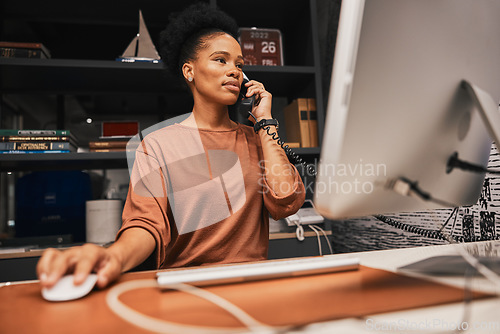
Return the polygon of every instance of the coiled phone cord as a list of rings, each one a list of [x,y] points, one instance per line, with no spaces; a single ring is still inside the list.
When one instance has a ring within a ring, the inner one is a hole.
[[[403,223],[396,220],[383,215],[374,215],[375,218],[391,226],[402,230],[420,235],[429,238],[446,241],[447,239],[440,231],[423,229],[419,227],[408,224]]]
[[[296,164],[298,164],[302,165],[307,172],[312,176],[316,176],[318,174],[317,173],[313,165],[307,163],[287,145],[282,141],[277,131],[272,132],[271,128],[268,124],[267,126],[263,126],[263,129],[266,130],[267,134],[272,137],[272,139],[276,141],[279,146],[284,150],[286,154],[292,158]]]

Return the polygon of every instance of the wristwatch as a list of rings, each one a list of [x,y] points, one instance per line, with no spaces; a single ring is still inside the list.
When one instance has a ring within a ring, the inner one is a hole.
[[[265,126],[272,125],[276,126],[276,130],[277,129],[279,128],[279,124],[277,120],[275,119],[262,119],[254,124],[254,130],[256,133],[262,128]]]

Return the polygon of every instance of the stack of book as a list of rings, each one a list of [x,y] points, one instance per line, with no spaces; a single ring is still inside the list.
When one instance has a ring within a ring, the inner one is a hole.
[[[139,122],[135,121],[103,121],[101,125],[101,135],[98,140],[89,142],[89,152],[102,152],[125,151],[129,140],[139,132]]]
[[[31,153],[67,153],[71,151],[75,151],[77,146],[76,141],[71,136],[69,130],[26,130],[4,129],[0,129],[0,153],[18,153],[22,154]]]
[[[128,140],[105,139],[104,138],[97,141],[90,141],[89,144],[89,151],[92,152],[105,152],[124,151],[126,150],[126,146],[128,142]]]
[[[315,98],[299,98],[292,101],[288,106],[284,108],[285,123],[287,143],[290,147],[319,147],[316,102]]]
[[[12,42],[0,41],[0,58],[51,58],[51,55],[48,49],[41,43],[16,42]]]

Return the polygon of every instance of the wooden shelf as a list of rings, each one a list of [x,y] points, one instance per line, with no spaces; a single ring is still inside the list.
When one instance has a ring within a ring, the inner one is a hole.
[[[52,154],[45,153],[35,154],[4,154],[0,155],[0,172],[17,171],[52,170],[70,170],[93,169],[114,169],[127,168],[126,152],[108,152],[104,153],[92,152],[90,153],[56,153]]]
[[[35,93],[48,94],[65,94],[76,93],[80,94],[129,93],[133,92],[143,93],[148,92],[157,93],[166,88],[177,93],[181,87],[172,84],[173,79],[167,77],[166,72],[162,70],[162,64],[144,63],[124,63],[116,61],[79,60],[61,59],[40,59],[2,58],[0,62],[0,84],[4,93],[31,94]]]
[[[132,93],[141,94],[149,93],[154,94],[176,95],[188,93],[180,84],[165,71],[162,63],[148,63],[144,62],[126,63],[109,60],[36,59],[10,58],[0,58],[0,85],[2,93],[31,94],[77,94],[81,95],[90,94],[128,94]],[[302,87],[309,81],[314,82],[315,67],[301,66],[247,66],[244,71],[250,78],[264,82],[270,91],[277,96],[292,96],[297,93],[297,87]]]
[[[71,152],[69,153],[12,154],[0,154],[0,172],[28,171],[43,170],[71,170],[104,169],[121,169],[128,168],[126,152],[97,152],[81,153]],[[296,148],[292,150],[302,157],[313,157],[319,155],[320,148]]]
[[[35,25],[41,27],[41,31],[58,33],[40,39],[52,52],[52,59],[0,58],[0,95],[75,95],[89,113],[99,115],[110,111],[119,101],[141,106],[141,115],[158,113],[159,118],[182,111],[190,94],[181,84],[164,70],[162,63],[124,63],[113,60],[123,49],[137,31],[138,4],[134,2],[123,2],[123,11],[117,14],[114,6],[93,0],[90,5],[78,5],[77,8],[61,10],[61,0],[47,6],[34,1],[27,8],[14,1],[7,1],[4,10],[4,23],[16,22],[22,25]],[[245,66],[244,71],[249,78],[263,82],[274,97],[280,97],[278,105],[286,103],[298,97],[316,98],[318,114],[318,133],[321,141],[324,121],[324,112],[321,85],[321,67],[319,53],[316,0],[299,1],[292,6],[285,0],[271,2],[260,0],[242,12],[239,5],[229,0],[205,0],[211,4],[217,6],[235,18],[241,27],[275,28],[282,32],[285,66]],[[62,169],[108,169],[127,168],[126,155],[122,152],[103,153],[27,154],[0,155],[0,172],[17,171]],[[164,2],[141,7],[154,41],[167,22],[165,12],[173,12],[183,9],[187,4]],[[292,149],[306,160],[316,159],[320,152],[319,148]],[[59,36],[62,32],[73,38]],[[141,103],[146,101],[161,101],[157,103]],[[275,15],[282,10],[286,15]],[[266,11],[262,12],[262,6],[267,7]]]

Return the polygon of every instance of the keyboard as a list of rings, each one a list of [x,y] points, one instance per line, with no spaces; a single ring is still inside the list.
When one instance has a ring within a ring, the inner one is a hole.
[[[157,272],[157,281],[160,287],[178,283],[187,283],[199,286],[204,285],[213,285],[269,279],[300,276],[351,270],[357,270],[359,267],[359,258],[348,258],[340,259],[330,256],[322,256],[324,257],[305,258],[281,260],[275,260],[252,263],[234,264],[229,264],[211,267],[201,267],[171,271]]]

